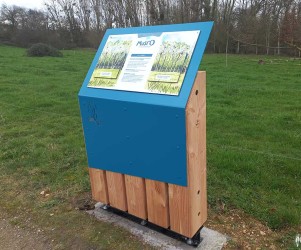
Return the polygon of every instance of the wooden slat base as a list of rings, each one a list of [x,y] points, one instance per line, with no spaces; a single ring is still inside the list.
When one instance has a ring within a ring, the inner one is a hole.
[[[205,222],[207,218],[207,198],[206,175],[206,72],[198,72],[197,76],[186,107],[186,137],[188,186],[184,187],[175,185],[117,173],[90,168],[89,170],[91,185],[93,199],[108,204],[116,208],[130,213],[142,219],[147,219],[151,222],[162,227],[171,229],[171,230],[190,238],[194,235]]]

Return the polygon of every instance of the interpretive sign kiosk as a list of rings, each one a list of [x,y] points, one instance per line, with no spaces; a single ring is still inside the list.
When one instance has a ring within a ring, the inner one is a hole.
[[[206,103],[205,72],[197,72],[213,25],[213,22],[196,23],[139,27],[107,30],[102,41],[79,93],[79,100],[86,147],[93,198],[120,210],[125,211],[135,216],[176,232],[189,238],[193,237],[207,219],[206,172]]]

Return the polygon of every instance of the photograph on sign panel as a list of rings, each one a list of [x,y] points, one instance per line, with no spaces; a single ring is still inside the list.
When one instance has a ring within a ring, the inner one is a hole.
[[[148,84],[147,89],[151,92],[155,92],[173,95],[178,95],[184,80],[185,74],[191,59],[192,54],[197,40],[199,35],[199,31],[182,31],[180,32],[175,32],[163,33],[162,39],[162,43],[151,70],[150,74],[148,78]]]
[[[110,36],[107,41],[105,46],[100,56],[92,75],[88,85],[90,87],[113,87],[117,82],[118,77],[120,72],[123,67],[128,54],[131,47],[132,41],[132,36],[120,35],[121,36],[115,35],[117,36]]]

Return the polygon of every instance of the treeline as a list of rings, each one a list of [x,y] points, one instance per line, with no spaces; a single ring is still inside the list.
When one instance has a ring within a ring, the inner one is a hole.
[[[207,50],[217,53],[255,53],[300,55],[301,51],[301,0],[109,0],[45,0],[45,6],[43,10],[35,10],[14,6],[2,5],[0,11],[0,42],[13,44],[26,47],[34,43],[41,42],[47,43],[59,48],[86,47],[97,47],[104,33],[107,28],[139,26],[178,23],[214,20],[215,24]]]

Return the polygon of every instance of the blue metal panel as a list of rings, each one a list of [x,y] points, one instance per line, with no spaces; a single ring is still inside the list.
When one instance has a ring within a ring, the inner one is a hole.
[[[154,26],[107,30],[102,41],[79,93],[79,99],[89,167],[97,168],[146,178],[179,185],[187,186],[185,109],[194,81],[201,60],[209,37],[213,22]],[[162,32],[185,31],[200,30],[201,32],[185,76],[181,90],[178,96],[164,95],[149,93],[129,92],[87,87],[95,66],[109,36],[112,35]]]
[[[149,105],[130,102],[115,101],[104,99],[85,97],[80,99],[80,104],[87,151],[89,167],[97,168],[146,178],[186,186],[187,184],[186,163],[185,110],[180,108],[163,107],[155,105]]]

